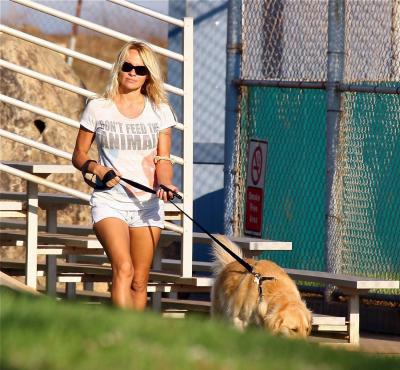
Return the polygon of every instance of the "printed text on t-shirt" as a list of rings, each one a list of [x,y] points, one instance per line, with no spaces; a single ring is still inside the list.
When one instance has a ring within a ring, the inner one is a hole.
[[[98,120],[97,125],[96,134],[100,143],[103,148],[125,150],[150,150],[155,148],[157,144],[157,133],[158,127],[157,123],[144,124],[142,123],[134,123],[130,124],[119,122],[120,121]]]

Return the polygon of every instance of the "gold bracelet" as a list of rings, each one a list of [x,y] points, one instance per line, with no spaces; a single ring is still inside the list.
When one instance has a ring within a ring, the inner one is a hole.
[[[168,161],[172,164],[176,163],[175,162],[174,160],[169,157],[163,156],[155,156],[154,161],[157,165],[157,162],[161,161],[159,160],[164,160]]]

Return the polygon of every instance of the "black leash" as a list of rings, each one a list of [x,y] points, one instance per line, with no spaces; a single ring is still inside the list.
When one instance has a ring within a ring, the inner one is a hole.
[[[210,233],[200,224],[196,221],[189,215],[185,212],[176,204],[171,200],[175,197],[182,200],[182,196],[176,192],[161,184],[160,187],[162,190],[173,193],[173,197],[167,200],[171,203],[205,233],[215,242],[220,246],[237,261],[250,273],[254,275],[256,279],[260,280],[261,278],[260,274],[253,272],[253,267],[248,263],[240,257],[238,256]],[[113,170],[108,171],[105,175],[101,181],[101,185],[92,180],[94,174],[90,179],[86,177],[87,173],[87,168],[90,161],[86,162],[82,168],[82,172],[84,180],[89,186],[97,190],[102,190],[111,189],[105,184],[109,181],[118,176],[116,174]],[[128,179],[120,177],[121,180],[134,187],[149,193],[156,194],[156,191],[144,185]]]
[[[254,276],[254,281],[258,286],[259,297],[260,301],[264,297],[262,286],[262,282],[269,280],[275,280],[276,277],[264,276],[254,271],[254,267],[233,252],[210,233],[200,224],[184,211],[176,204],[172,200],[176,197],[182,200],[182,196],[173,190],[162,184],[158,186],[165,191],[170,192],[174,195],[170,199],[168,196],[168,201],[171,203],[214,241],[246,269],[251,274]],[[111,189],[105,184],[109,181],[118,176],[116,174],[113,170],[107,172],[101,181],[101,185],[92,181],[93,175],[90,180],[86,177],[88,165],[93,159],[86,162],[82,168],[82,172],[85,182],[94,189],[101,190]],[[128,179],[120,177],[121,180],[134,187],[149,193],[156,194],[156,191],[144,185]]]

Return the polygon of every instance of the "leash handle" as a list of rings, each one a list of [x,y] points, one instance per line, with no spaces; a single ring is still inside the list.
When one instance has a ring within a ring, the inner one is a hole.
[[[116,177],[117,177],[117,175],[114,170],[109,170],[104,176],[101,181],[107,188],[109,188],[106,184],[108,182]]]
[[[173,197],[172,200],[175,197],[181,200],[182,199],[183,199],[181,195],[175,191],[162,184],[161,183],[160,188],[164,190],[164,191],[171,192],[173,193]]]
[[[83,175],[84,181],[91,187],[97,190],[106,190],[111,188],[105,184],[109,181],[118,176],[116,174],[113,170],[111,170],[106,173],[101,181],[101,185],[93,181],[94,174],[91,174],[90,178],[88,177],[89,173],[84,171]]]
[[[93,177],[97,178],[98,177],[93,174],[88,172],[88,168],[90,163],[93,162],[97,164],[97,161],[90,159],[83,164],[81,171],[84,180],[86,184],[93,188],[97,190],[102,190],[111,189],[105,184],[109,181],[116,177],[117,177],[117,175],[114,170],[110,170],[105,174],[101,180],[100,179],[101,184],[97,184],[99,183],[93,181]]]

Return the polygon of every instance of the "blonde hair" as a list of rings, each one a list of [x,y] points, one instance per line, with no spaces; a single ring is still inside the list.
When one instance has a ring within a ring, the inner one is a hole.
[[[154,105],[158,106],[162,103],[168,104],[167,95],[164,88],[162,76],[158,61],[155,54],[148,45],[142,42],[134,41],[130,41],[123,46],[118,53],[117,58],[110,73],[110,77],[105,90],[102,95],[103,98],[114,100],[118,94],[118,88],[119,84],[118,80],[118,76],[121,70],[122,64],[126,61],[126,57],[130,49],[137,50],[144,64],[149,69],[149,74],[141,90],[141,93],[147,96]]]

